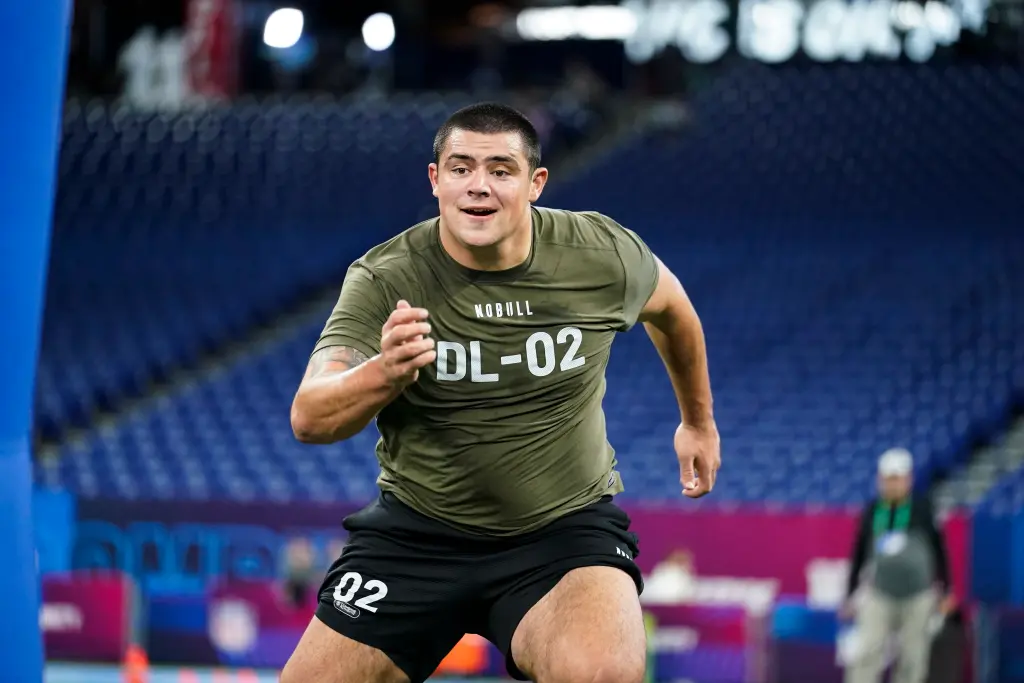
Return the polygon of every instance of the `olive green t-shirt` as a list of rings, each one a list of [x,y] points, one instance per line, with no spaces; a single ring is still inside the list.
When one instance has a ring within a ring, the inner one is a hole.
[[[371,357],[380,353],[381,328],[400,299],[428,310],[437,352],[436,362],[420,371],[419,379],[377,415],[379,486],[419,512],[466,531],[501,536],[528,532],[623,488],[607,436],[602,404],[605,388],[605,371],[615,332],[628,331],[658,284],[658,261],[637,235],[598,213],[533,208],[532,253],[522,265],[500,272],[472,271],[454,261],[440,245],[438,218],[417,225],[367,253],[349,267],[339,299],[314,350],[330,346],[350,346]]]

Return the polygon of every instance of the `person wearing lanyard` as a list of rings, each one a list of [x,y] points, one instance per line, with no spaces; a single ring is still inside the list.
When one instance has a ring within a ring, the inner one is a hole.
[[[855,617],[861,653],[846,669],[846,683],[878,683],[886,663],[886,650],[890,637],[895,636],[898,646],[898,660],[892,683],[925,683],[931,647],[931,622],[937,607],[941,614],[949,614],[956,605],[951,590],[945,544],[930,502],[926,496],[915,496],[912,491],[913,458],[905,449],[890,449],[881,456],[878,463],[879,497],[869,502],[862,514],[851,563],[847,600],[840,611],[841,618]],[[854,605],[854,594],[862,583],[861,595]]]

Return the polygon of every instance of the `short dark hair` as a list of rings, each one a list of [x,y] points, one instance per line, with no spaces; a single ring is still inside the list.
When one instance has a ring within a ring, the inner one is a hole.
[[[524,150],[531,170],[538,168],[541,162],[541,146],[538,134],[534,126],[525,115],[510,106],[498,103],[486,102],[467,106],[453,113],[438,130],[434,138],[433,151],[435,163],[440,163],[442,153],[453,131],[458,130],[483,134],[493,134],[514,132],[520,136],[524,145]]]

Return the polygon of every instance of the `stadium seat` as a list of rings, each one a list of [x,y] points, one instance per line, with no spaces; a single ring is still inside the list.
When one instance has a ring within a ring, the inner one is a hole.
[[[633,138],[545,196],[544,205],[602,210],[639,233],[680,277],[701,314],[708,342],[725,465],[714,501],[844,505],[859,502],[872,491],[874,458],[898,444],[914,451],[918,478],[925,483],[956,468],[977,441],[1004,430],[1013,407],[1024,404],[1024,137],[1024,72],[998,67],[858,65],[774,68],[747,66],[724,75],[693,101],[694,125],[683,132],[656,131]],[[55,424],[83,424],[96,407],[134,393],[325,284],[335,284],[350,260],[424,213],[430,194],[414,199],[431,134],[450,104],[412,100],[404,106],[250,104],[170,120],[86,106],[68,115],[39,397],[41,415]],[[37,464],[37,479],[91,496],[251,500],[365,500],[374,494],[374,429],[338,445],[312,448],[293,441],[287,406],[327,311],[320,310],[275,337],[276,341],[66,447],[60,459]],[[613,349],[604,407],[629,497],[662,500],[678,499],[677,467],[670,443],[678,411],[659,359],[640,328],[624,335]],[[1023,472],[999,485],[986,505],[1024,505]]]

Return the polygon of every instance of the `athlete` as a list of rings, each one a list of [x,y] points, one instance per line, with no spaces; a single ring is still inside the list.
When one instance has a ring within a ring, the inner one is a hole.
[[[378,246],[352,264],[293,402],[291,421],[299,441],[328,444],[356,435],[376,418],[381,495],[373,504],[343,520],[349,541],[323,581],[317,612],[281,675],[281,683],[421,683],[466,633],[481,634],[501,648],[512,676],[541,683],[641,683],[645,672],[645,632],[638,597],[643,581],[634,560],[639,550],[627,515],[611,501],[623,488],[603,416],[604,375],[614,335],[642,321],[666,365],[682,415],[674,437],[684,495],[693,499],[711,492],[720,462],[702,327],[682,286],[636,235],[601,214],[535,208],[548,178],[534,127],[517,111],[498,104],[478,104],[455,112],[437,133],[429,177],[441,214]]]

